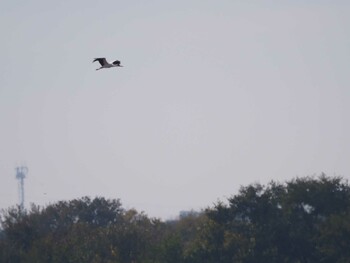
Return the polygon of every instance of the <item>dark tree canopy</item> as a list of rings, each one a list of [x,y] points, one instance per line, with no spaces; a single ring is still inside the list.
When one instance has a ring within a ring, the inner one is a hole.
[[[132,263],[138,262],[147,263],[210,263],[223,262],[271,263],[289,262],[293,263],[322,262],[350,262],[350,188],[348,182],[338,177],[329,177],[322,175],[316,178],[312,177],[299,178],[283,183],[271,182],[266,185],[254,184],[242,187],[238,193],[224,202],[219,202],[202,212],[193,212],[185,213],[177,220],[164,222],[133,210],[124,210],[119,200],[111,200],[100,197],[92,199],[88,197],[55,203],[44,207],[32,206],[30,210],[24,212],[15,207],[2,211],[1,216],[0,245],[0,262],[9,263],[73,262]]]

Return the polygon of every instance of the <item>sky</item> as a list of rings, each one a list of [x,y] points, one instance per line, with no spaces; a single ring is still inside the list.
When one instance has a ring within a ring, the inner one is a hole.
[[[61,200],[69,200],[83,196],[113,198],[119,198],[126,209],[134,208],[151,216],[165,219],[177,216],[180,210],[202,209],[236,194],[240,186],[256,183],[265,184],[272,180],[282,182],[297,177],[325,174],[350,179],[350,73],[350,2],[338,0],[301,1],[297,0],[267,1],[258,0],[242,1],[234,0],[116,1],[13,1],[5,0],[0,2],[1,59],[0,70],[0,208],[5,209],[19,203],[15,167],[25,165],[29,171],[25,180],[25,206],[32,204],[45,205]],[[124,67],[95,71],[100,65],[91,61],[96,57],[105,57],[112,61],[118,58]]]

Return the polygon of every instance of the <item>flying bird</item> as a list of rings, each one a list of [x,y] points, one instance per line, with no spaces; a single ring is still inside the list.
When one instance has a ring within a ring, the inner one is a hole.
[[[120,67],[124,67],[119,63],[122,63],[118,60],[117,60],[111,63],[107,62],[106,58],[96,58],[92,61],[94,62],[98,61],[101,65],[101,67],[95,70],[99,70],[105,68]]]

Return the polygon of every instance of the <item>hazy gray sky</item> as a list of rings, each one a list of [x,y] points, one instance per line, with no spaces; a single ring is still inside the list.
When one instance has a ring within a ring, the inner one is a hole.
[[[28,166],[29,173],[25,183],[26,205],[32,202],[42,205],[59,200],[76,198],[86,195],[120,198],[125,208],[133,207],[152,216],[168,217],[177,215],[180,210],[203,208],[236,193],[239,186],[255,182],[266,183],[270,180],[284,181],[297,176],[317,175],[322,172],[350,179],[350,73],[350,1],[298,1],[294,0],[276,1],[227,1],[184,0],[172,1],[0,1],[1,54],[0,75],[0,208],[6,208],[18,202],[14,167],[24,164]],[[90,63],[95,56],[121,60],[124,68],[95,71],[100,65]]]

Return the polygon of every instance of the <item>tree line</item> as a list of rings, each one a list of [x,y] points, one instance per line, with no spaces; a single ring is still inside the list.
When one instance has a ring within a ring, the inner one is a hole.
[[[152,218],[133,209],[125,210],[118,199],[111,200],[100,197],[93,198],[85,197],[68,201],[62,201],[42,207],[34,205],[27,211],[21,211],[18,206],[1,211],[0,248],[0,262],[9,263],[63,263],[188,263],[230,263],[234,262],[249,263],[267,263],[350,262],[350,187],[347,181],[340,177],[329,177],[324,174],[318,177],[297,178],[283,183],[273,181],[265,185],[256,183],[241,187],[238,193],[224,201],[220,201],[200,212],[192,212],[182,215],[179,219],[168,221]]]

